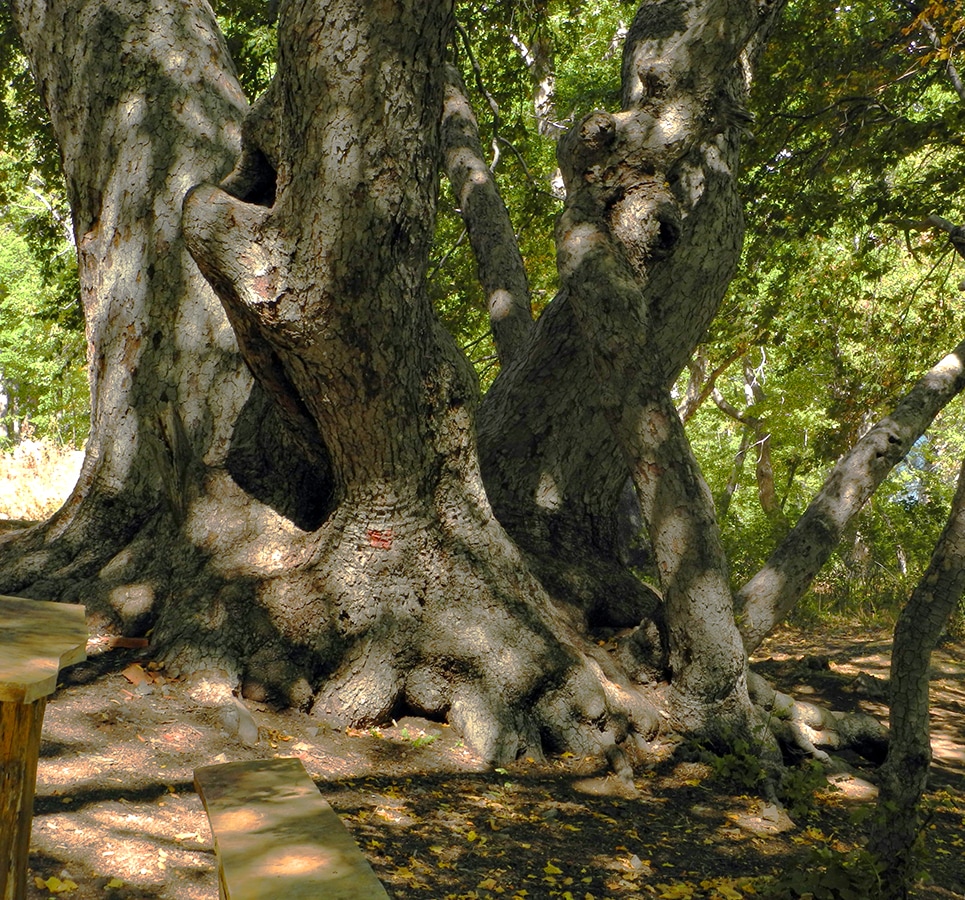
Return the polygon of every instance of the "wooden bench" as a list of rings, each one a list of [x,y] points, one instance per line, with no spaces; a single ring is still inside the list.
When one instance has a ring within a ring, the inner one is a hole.
[[[0,596],[0,900],[22,900],[26,895],[26,877],[41,733],[47,699],[56,689],[58,675],[61,668],[86,659],[87,633],[84,607],[51,602]]]
[[[195,786],[208,815],[217,856],[221,900],[388,900],[388,895],[341,820],[319,793],[299,758],[282,758],[208,766],[194,770]]]

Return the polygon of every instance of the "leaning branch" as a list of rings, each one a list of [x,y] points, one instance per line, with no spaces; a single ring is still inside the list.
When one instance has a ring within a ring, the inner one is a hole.
[[[485,162],[478,134],[478,125],[469,103],[458,71],[452,66],[447,66],[442,126],[442,150],[447,175],[453,188],[478,266],[478,275],[486,296],[493,336],[502,365],[506,366],[516,357],[529,338],[533,327],[529,289],[524,265],[509,215],[497,189],[493,175]]]
[[[964,340],[916,384],[891,414],[874,426],[836,466],[820,491],[795,526],[758,573],[738,592],[736,600],[745,647],[749,653],[757,648],[768,633],[785,618],[805,592],[840,540],[845,527],[895,466],[900,462],[942,409],[965,388],[965,344]]]

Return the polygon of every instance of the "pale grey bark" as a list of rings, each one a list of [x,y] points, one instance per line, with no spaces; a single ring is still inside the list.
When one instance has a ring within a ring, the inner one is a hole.
[[[885,866],[882,878],[884,896],[895,899],[907,897],[910,884],[916,873],[914,846],[921,827],[920,805],[926,787],[931,758],[929,718],[929,679],[931,655],[949,618],[965,593],[965,466],[963,462],[946,526],[935,547],[928,568],[901,613],[895,631],[891,665],[890,744],[881,775],[877,817],[873,831],[872,848]]]
[[[965,388],[965,345],[964,341],[921,378],[890,415],[879,421],[837,464],[821,490],[787,536],[772,554],[763,568],[738,592],[737,599],[741,631],[746,649],[751,653],[772,629],[784,619],[807,589],[840,540],[846,526],[897,463],[903,458],[945,405]]]
[[[544,25],[538,28],[533,44],[528,44],[517,35],[513,34],[509,36],[530,71],[533,87],[533,109],[539,134],[556,140],[565,130],[565,126],[559,122],[556,110],[556,78],[553,42]],[[546,8],[536,10],[537,16],[545,16]]]
[[[479,138],[477,121],[467,98],[460,74],[452,65],[445,68],[446,82],[442,126],[442,147],[445,168],[462,216],[477,263],[479,280],[486,295],[492,333],[501,365],[506,367],[518,357],[534,330],[527,277],[513,227],[489,166],[485,162]]]
[[[591,575],[582,561],[589,549],[595,559],[617,561],[614,521],[631,469],[605,413],[631,396],[624,388],[640,379],[668,391],[710,323],[738,260],[742,225],[735,179],[737,138],[746,121],[738,100],[744,86],[733,46],[731,66],[721,68],[718,43],[703,55],[702,29],[716,16],[740,16],[749,32],[762,21],[739,3],[732,7],[670,3],[641,9],[639,24],[629,32],[624,69],[642,106],[616,114],[596,113],[578,125],[562,143],[559,155],[572,190],[585,178],[598,199],[569,201],[570,214],[558,233],[566,243],[568,223],[579,241],[579,218],[587,219],[601,246],[572,254],[579,261],[582,307],[595,312],[607,334],[588,339],[578,326],[576,296],[562,276],[563,289],[541,316],[525,356],[515,365],[502,371],[484,401],[480,418],[480,447],[486,485],[497,515],[517,541],[542,558],[572,561],[572,569],[561,585],[580,584],[587,605],[601,614],[599,597],[613,596],[615,619],[646,611],[646,604],[621,601],[633,595],[626,590],[600,590],[599,573]],[[669,96],[660,87],[652,99],[641,86],[654,66],[683,73],[693,63],[699,67],[693,103]],[[601,394],[601,381],[586,376],[601,366],[593,341],[609,344],[620,354],[619,371]],[[655,17],[670,36],[664,44],[647,46],[646,23]],[[610,201],[607,225],[597,220]],[[619,248],[608,236],[611,229],[621,242]]]
[[[168,519],[164,531],[174,532],[200,490],[203,468],[222,463],[231,440],[232,414],[245,401],[250,385],[220,306],[197,272],[180,239],[179,199],[194,181],[227,172],[237,152],[239,122],[245,105],[211,12],[205,2],[187,2],[178,11],[133,0],[114,3],[25,0],[13,4],[14,18],[60,145],[73,215],[86,326],[91,390],[91,433],[78,485],[62,510],[50,522],[4,547],[3,590],[54,596],[84,596],[91,607],[101,603],[126,622],[151,616],[144,554],[133,553],[112,565],[105,564],[159,517]],[[144,537],[142,552],[151,550],[153,537]],[[135,590],[124,586],[130,580],[144,586]]]

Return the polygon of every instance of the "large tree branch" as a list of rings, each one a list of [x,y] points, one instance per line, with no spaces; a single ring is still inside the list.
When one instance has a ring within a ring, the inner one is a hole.
[[[965,388],[965,342],[963,342],[922,377],[891,414],[875,425],[836,466],[820,491],[795,526],[762,568],[738,593],[736,599],[745,647],[751,653],[778,623],[784,619],[807,589],[838,543],[847,524],[895,466],[899,463],[945,405]]]
[[[532,334],[533,324],[527,276],[508,212],[499,194],[491,171],[485,162],[475,119],[458,70],[449,64],[445,69],[445,92],[441,135],[443,156],[447,175],[452,185],[477,263],[479,279],[486,294],[492,332],[501,364],[506,367],[515,359]]]

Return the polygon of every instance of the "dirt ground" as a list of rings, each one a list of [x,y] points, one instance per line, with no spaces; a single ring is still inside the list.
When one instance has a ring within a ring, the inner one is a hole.
[[[638,767],[633,793],[593,761],[565,757],[540,764],[524,759],[508,770],[490,771],[444,726],[416,719],[365,732],[332,730],[302,714],[247,704],[255,726],[234,700],[203,680],[171,681],[150,662],[150,648],[118,646],[108,635],[93,635],[86,661],[66,671],[47,708],[38,779],[28,893],[31,900],[60,896],[73,900],[157,898],[168,900],[215,900],[218,894],[215,857],[206,817],[192,785],[194,767],[225,761],[297,755],[359,843],[393,898],[688,898],[758,897],[775,875],[825,864],[832,850],[846,852],[860,846],[861,832],[852,815],[874,796],[874,770],[866,766],[819,792],[811,808],[795,812],[795,820],[761,800],[738,771],[723,771],[692,753],[676,753],[667,738],[655,742],[652,758]],[[934,772],[929,795],[925,853],[931,880],[915,892],[920,899],[965,897],[965,656],[962,645],[945,645],[934,659]],[[883,704],[853,690],[859,672],[886,678],[889,641],[886,633],[825,634],[816,649],[813,637],[786,630],[766,644],[757,668],[784,690],[806,699],[885,716]]]

